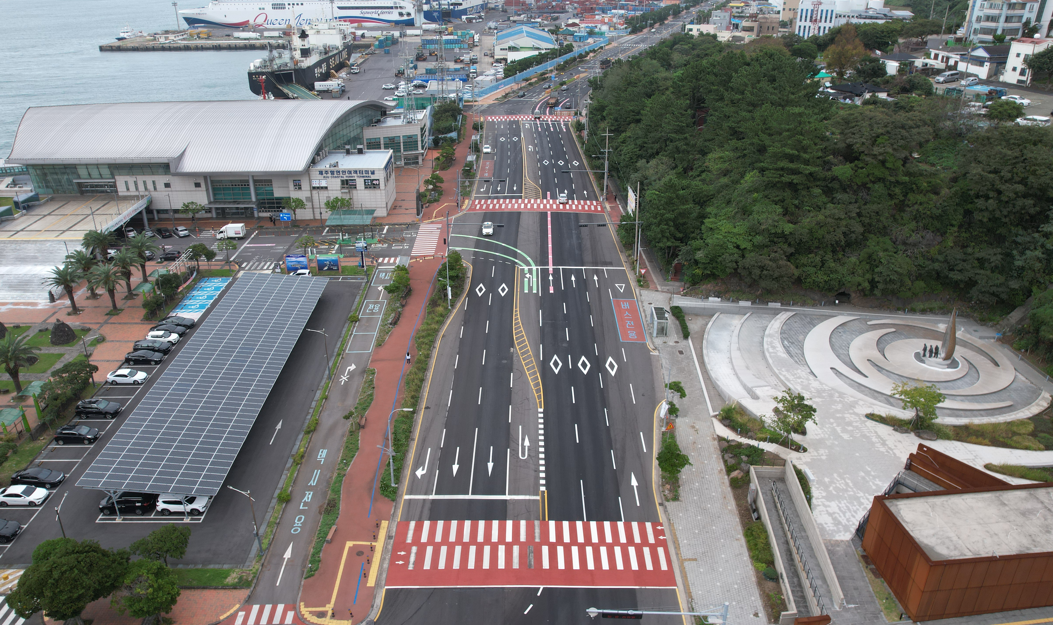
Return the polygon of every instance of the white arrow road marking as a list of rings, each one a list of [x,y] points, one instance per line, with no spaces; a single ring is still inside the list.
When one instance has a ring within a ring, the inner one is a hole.
[[[598,277],[595,273],[594,275],[594,282],[596,287],[598,288]]]
[[[615,284],[616,288],[618,288],[620,293],[624,291],[625,285],[626,284]]]
[[[522,427],[520,424],[519,429],[520,435],[519,454],[519,458],[524,461],[529,455],[529,441],[528,436],[523,436],[522,431]]]
[[[637,488],[639,484],[636,479],[634,473],[631,473],[631,486],[633,487],[636,500],[636,505],[640,507],[639,497]]]
[[[270,441],[269,445],[272,445],[274,441],[279,430],[281,429],[282,425],[282,421],[281,419],[277,425],[271,440]]]
[[[353,364],[346,368],[345,373],[341,376],[340,381],[341,385],[342,385],[349,380],[349,374],[357,367]]]
[[[493,446],[491,446],[490,451],[489,462],[487,463],[488,469],[488,476],[492,476],[492,470],[494,465],[493,460]]]
[[[276,586],[280,584],[285,567],[292,554],[292,544],[291,542],[283,556],[283,562],[277,579]]]
[[[426,474],[429,460],[430,460],[430,448],[428,448],[426,457],[426,461],[424,466],[419,468],[415,472],[419,480],[425,472]]]
[[[572,282],[572,287],[576,288],[576,274],[572,274],[571,278]]]
[[[455,460],[452,466],[452,472],[455,477],[460,465],[458,464],[459,458],[459,447],[457,447],[455,453]]]

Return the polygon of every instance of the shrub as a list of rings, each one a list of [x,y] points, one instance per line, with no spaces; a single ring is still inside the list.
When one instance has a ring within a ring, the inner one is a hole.
[[[778,574],[777,570],[771,567],[767,567],[762,571],[762,575],[766,580],[774,582],[774,581],[778,581]]]
[[[667,388],[679,394],[680,398],[682,399],[686,398],[686,392],[681,382],[679,381],[672,381],[667,384]]]
[[[807,503],[811,508],[812,504],[812,493],[810,483],[802,469],[794,465],[794,470],[805,497]]]
[[[760,570],[774,566],[774,556],[769,541],[768,533],[762,521],[755,521],[746,526],[744,533],[750,557],[756,567]]]
[[[1053,436],[1045,433],[1041,433],[1036,436],[1037,441],[1046,449],[1053,449]]]
[[[683,310],[680,306],[672,306],[670,309],[671,314],[676,318],[679,323],[684,340],[690,336],[690,332],[686,320]]]
[[[663,434],[661,448],[657,456],[658,465],[664,476],[671,480],[677,479],[683,468],[691,464],[689,457],[681,451],[675,436],[674,432],[668,432]]]
[[[1039,451],[1044,450],[1044,447],[1035,439],[1029,436],[1018,435],[1010,438],[1006,441],[1009,446],[1015,449],[1028,450],[1034,450]]]

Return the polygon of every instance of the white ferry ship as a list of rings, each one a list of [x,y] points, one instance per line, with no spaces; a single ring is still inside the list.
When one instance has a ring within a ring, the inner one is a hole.
[[[206,8],[180,10],[179,14],[189,27],[205,26],[238,28],[245,27],[267,27],[302,26],[335,20],[356,24],[383,24],[412,26],[416,24],[414,3],[406,0],[305,0],[301,2],[248,2],[244,0],[211,0]]]
[[[485,0],[424,0],[423,5],[423,16],[424,22],[432,23],[460,21],[469,16],[483,14],[488,6]]]

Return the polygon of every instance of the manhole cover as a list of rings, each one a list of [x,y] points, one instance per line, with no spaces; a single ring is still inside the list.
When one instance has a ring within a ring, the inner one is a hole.
[[[357,551],[356,554],[358,556],[363,556],[364,554],[364,552],[362,551]]]

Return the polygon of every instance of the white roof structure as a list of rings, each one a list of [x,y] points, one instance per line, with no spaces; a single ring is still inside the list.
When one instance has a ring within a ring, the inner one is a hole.
[[[105,163],[123,164],[168,162],[174,174],[215,174],[253,172],[302,172],[308,167],[326,133],[347,112],[367,106],[386,111],[388,105],[378,101],[323,100],[319,101],[281,100],[250,100],[246,101],[127,103],[73,105],[29,108],[21,120],[8,161],[26,165]]]

